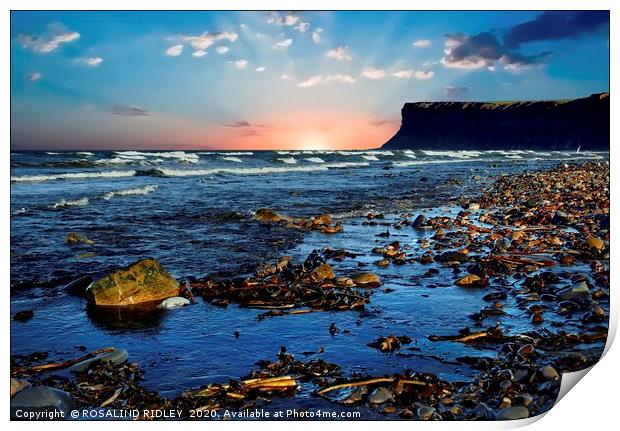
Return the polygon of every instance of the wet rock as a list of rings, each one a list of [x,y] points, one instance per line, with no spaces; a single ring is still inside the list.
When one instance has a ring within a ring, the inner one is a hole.
[[[76,233],[71,233],[67,234],[65,238],[65,243],[68,244],[77,244],[81,243],[86,244],[93,244],[96,242],[92,240],[83,235]]]
[[[548,380],[557,380],[561,379],[559,374],[554,367],[550,366],[546,366],[541,369],[541,372],[544,378]]]
[[[515,420],[528,418],[530,415],[528,408],[524,406],[520,406],[516,405],[518,406],[513,406],[504,408],[499,411],[496,418],[499,420]]]
[[[349,396],[341,400],[340,403],[346,405],[353,405],[361,403],[366,395],[368,394],[368,388],[364,385],[353,390]]]
[[[377,261],[376,260],[375,265],[376,265],[380,267],[388,267],[390,264],[390,260],[388,259],[382,259]]]
[[[323,263],[310,272],[308,276],[309,279],[314,282],[321,282],[326,279],[332,279],[337,278],[331,266],[327,263]]]
[[[338,276],[336,279],[336,284],[339,286],[350,286],[354,285],[354,283],[352,279],[348,277],[344,276]]]
[[[81,372],[85,371],[93,365],[99,363],[123,364],[128,360],[129,354],[127,350],[123,349],[115,349],[113,351],[101,354],[92,358],[79,362],[70,367],[70,371],[75,372]]]
[[[462,287],[471,287],[478,286],[482,284],[483,284],[483,279],[477,275],[473,274],[469,274],[465,276],[456,281],[455,284]]]
[[[415,228],[421,228],[426,222],[426,217],[423,215],[421,214],[417,216],[412,223],[412,226]]]
[[[587,239],[586,244],[589,250],[593,250],[597,252],[601,252],[603,250],[604,246],[604,242],[599,238],[595,237],[592,237]]]
[[[266,223],[277,223],[283,221],[290,221],[291,219],[290,217],[277,213],[275,210],[267,208],[261,208],[256,211],[254,216],[256,220]]]
[[[450,252],[446,252],[442,253],[439,257],[440,262],[457,262],[461,263],[467,261],[468,258],[466,254],[460,252],[448,251]]]
[[[389,401],[393,401],[394,397],[391,391],[383,387],[379,387],[372,392],[368,398],[369,404],[381,404]]]
[[[427,406],[422,406],[417,409],[417,414],[421,421],[422,420],[430,420],[435,412],[435,409],[431,407]]]
[[[167,298],[158,305],[158,308],[165,309],[171,309],[175,308],[182,307],[191,303],[188,299],[181,297],[175,297]]]
[[[364,272],[366,273],[361,273],[355,276],[353,280],[355,285],[362,287],[376,287],[381,285],[381,279],[376,274],[369,272]]]
[[[567,301],[580,300],[585,300],[590,299],[590,292],[588,287],[586,283],[582,281],[583,282],[579,282],[572,286],[561,290],[557,292],[557,296],[563,300]]]
[[[10,404],[11,410],[11,418],[17,418],[14,413],[18,410],[40,410],[60,412],[65,418],[69,417],[70,412],[76,408],[76,404],[71,396],[65,392],[57,389],[45,386],[36,386],[25,389],[20,392],[12,399]]]
[[[86,289],[86,295],[90,302],[99,306],[124,306],[159,301],[179,295],[179,284],[161,265],[157,260],[148,258],[140,260],[122,269],[116,271],[96,281]]]
[[[34,312],[31,310],[25,310],[18,312],[13,316],[13,320],[23,322],[25,322],[29,320],[34,316]]]
[[[27,388],[31,387],[30,383],[24,380],[19,380],[11,377],[10,382],[10,397],[12,398],[19,392]]]

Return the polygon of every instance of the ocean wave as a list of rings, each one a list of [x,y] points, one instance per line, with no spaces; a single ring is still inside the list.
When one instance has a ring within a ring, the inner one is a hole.
[[[198,163],[200,158],[198,154],[194,153],[188,153],[184,151],[173,151],[161,152],[157,151],[151,152],[135,151],[118,151],[114,152],[120,157],[125,158],[135,158],[139,156],[146,157],[153,157],[171,159],[176,159],[181,162],[194,163]]]
[[[135,175],[136,171],[131,170],[129,171],[113,171],[91,172],[66,173],[33,175],[11,176],[11,182],[39,182],[43,181],[66,180],[82,179],[105,178],[113,178],[130,177]]]
[[[293,157],[286,157],[284,158],[277,158],[277,160],[283,163],[288,164],[296,164],[297,162],[297,160]]]
[[[153,192],[157,189],[157,185],[146,185],[146,186],[129,189],[119,190],[108,192],[101,197],[105,200],[109,200],[116,196],[146,195]]]
[[[423,165],[432,164],[440,164],[461,163],[475,161],[481,161],[484,159],[471,159],[465,160],[461,159],[451,160],[447,160],[421,160],[399,161],[393,161],[393,166],[398,167],[403,167]]]
[[[44,154],[51,155],[60,155],[63,153],[55,152],[47,152]]]
[[[210,155],[229,156],[246,156],[255,154],[253,152],[245,151],[222,152],[219,151],[208,151],[204,152],[199,152],[195,154],[204,155]]]
[[[221,157],[222,160],[230,161],[238,163],[243,163],[243,160],[237,157],[231,156],[224,156],[226,157]]]
[[[324,163],[326,162],[322,159],[318,157],[308,157],[310,158],[305,158],[306,161],[314,163]]]
[[[24,207],[20,208],[11,212],[12,217],[13,216],[17,215],[21,215],[27,213],[28,209]]]
[[[445,151],[425,150],[421,150],[421,152],[428,156],[435,157],[446,157],[462,159],[470,159],[476,157],[482,156],[482,151],[470,151],[466,150],[456,151],[451,151],[447,150]]]
[[[77,199],[73,200],[71,200],[61,199],[61,200],[51,205],[50,207],[55,209],[68,207],[79,206],[84,206],[89,204],[89,198],[85,197]]]
[[[83,152],[78,152],[74,153],[77,155],[86,156],[94,156],[94,153],[86,151],[81,151]]]
[[[277,151],[277,154],[282,155],[299,155],[303,153],[300,151],[288,151],[280,150],[282,151]]]
[[[379,161],[379,158],[373,155],[362,155],[361,157],[366,160],[375,161]]]

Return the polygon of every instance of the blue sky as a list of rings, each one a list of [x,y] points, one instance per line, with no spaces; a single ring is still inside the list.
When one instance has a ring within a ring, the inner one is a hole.
[[[609,20],[607,12],[501,12],[13,12],[11,16],[11,60],[12,148],[46,148],[364,148],[380,146],[397,128],[401,108],[404,102],[427,100],[506,100],[572,98],[609,90]]]

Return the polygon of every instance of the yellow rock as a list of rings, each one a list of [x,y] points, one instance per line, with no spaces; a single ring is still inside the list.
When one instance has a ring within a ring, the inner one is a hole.
[[[470,286],[477,283],[481,281],[480,277],[474,274],[468,274],[455,282],[455,284],[459,285],[460,286]]]
[[[365,272],[367,273],[362,273],[357,275],[354,279],[354,283],[359,286],[366,287],[366,286],[371,287],[375,287],[381,285],[381,281],[379,277],[375,274],[370,272]]]

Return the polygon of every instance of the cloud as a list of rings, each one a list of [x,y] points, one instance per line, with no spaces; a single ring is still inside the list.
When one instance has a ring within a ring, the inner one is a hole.
[[[326,83],[331,82],[337,82],[351,84],[357,81],[351,75],[345,74],[330,74],[325,76],[319,75],[313,76],[303,81],[297,82],[297,86],[301,88],[306,88],[313,87],[317,85]]]
[[[288,48],[292,45],[293,40],[289,38],[285,40],[277,42],[273,45],[273,49],[280,50],[284,50]]]
[[[146,116],[150,116],[151,114],[150,112],[144,109],[137,106],[119,105],[115,105],[111,107],[110,112],[114,115],[124,116],[129,117]]]
[[[376,80],[381,79],[383,79],[386,75],[385,71],[383,70],[372,67],[368,67],[363,70],[362,75],[365,78]]]
[[[349,61],[353,58],[352,57],[348,52],[347,53],[348,47],[344,46],[340,46],[336,48],[326,52],[326,56],[330,58],[336,59],[342,61]]]
[[[183,49],[183,45],[182,44],[178,44],[168,48],[165,52],[166,55],[174,57],[178,56],[182,53]]]
[[[413,77],[414,75],[414,71],[412,70],[400,70],[393,73],[392,76],[399,78],[408,79]]]
[[[216,48],[216,52],[219,54],[224,54],[230,51],[229,47],[225,46],[219,46]]]
[[[565,39],[578,37],[585,34],[594,32],[609,24],[609,11],[547,11],[540,14],[534,19],[515,26],[508,31],[504,37],[504,42],[507,47],[512,48],[517,48],[524,43]]]
[[[100,57],[82,57],[75,60],[74,59],[75,64],[77,64],[90,67],[96,67],[100,66],[103,62],[103,59]]]
[[[426,39],[419,39],[412,43],[412,46],[417,47],[423,48],[430,47],[432,43],[430,40]]]
[[[445,94],[451,97],[454,97],[462,95],[468,92],[469,88],[465,86],[446,86],[444,89]]]
[[[228,124],[226,124],[226,127],[232,128],[236,128],[251,127],[251,125],[249,122],[245,121],[238,121]]]
[[[69,43],[78,40],[81,35],[77,32],[68,30],[65,26],[59,23],[49,24],[46,33],[39,35],[20,34],[16,40],[25,48],[30,49],[37,53],[46,54],[54,52],[63,44]]]
[[[294,29],[297,30],[302,33],[306,32],[309,29],[310,25],[308,22],[301,22],[296,26],[295,25]]]
[[[400,124],[400,120],[398,119],[384,119],[386,120],[381,120],[371,121],[371,125],[376,126],[374,127],[393,126]]]
[[[267,18],[267,23],[288,26],[293,26],[298,23],[300,19],[299,16],[292,14],[281,16],[277,12],[272,12]]]
[[[197,50],[192,53],[192,55],[193,57],[200,58],[207,55],[209,53],[205,50]]]
[[[549,51],[546,51],[539,54],[528,56],[526,56],[515,52],[506,54],[500,59],[505,65],[504,69],[512,71],[522,71],[534,67],[540,66],[548,62],[553,54]]]
[[[238,39],[239,35],[233,32],[216,32],[210,33],[207,31],[199,35],[182,35],[181,40],[187,43],[196,51],[205,51],[217,42],[226,40],[230,42],[234,42]]]
[[[287,74],[282,74],[280,78],[283,80],[290,80],[291,78],[291,76]]]
[[[262,72],[266,70],[266,67],[262,66],[260,66],[256,68],[255,71],[258,72]]]
[[[323,29],[321,28],[316,28],[312,33],[312,39],[315,44],[317,44],[321,42],[321,34],[323,31]]]
[[[434,74],[434,72],[430,70],[417,70],[419,71],[415,71],[414,76],[416,79],[421,80],[427,80],[433,78]]]
[[[489,32],[484,32],[472,36],[468,36],[461,33],[448,35],[445,43],[444,56],[441,61],[445,67],[467,69],[477,69],[491,66],[502,57],[504,51],[501,45],[495,36]]]
[[[243,59],[240,59],[233,62],[233,63],[235,67],[236,68],[241,70],[246,68],[248,63],[247,60]]]
[[[39,72],[34,72],[28,75],[27,76],[27,80],[33,82],[39,81],[42,77],[42,74]]]

